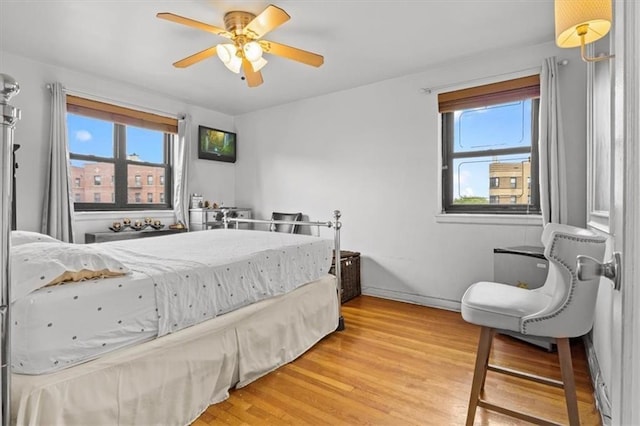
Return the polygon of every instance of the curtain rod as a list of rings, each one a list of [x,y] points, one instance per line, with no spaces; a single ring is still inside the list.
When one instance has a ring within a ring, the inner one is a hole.
[[[184,119],[185,114],[181,113],[179,114],[158,110],[129,103],[89,93],[71,89],[63,86],[63,91],[68,94],[85,97],[95,101],[100,101],[108,103],[112,103],[119,106],[125,107],[172,118]],[[48,82],[45,87],[51,92],[53,86]]]
[[[436,90],[452,87],[465,84],[497,77],[533,71],[540,71],[542,67],[530,67],[532,68],[523,69],[505,73],[496,74],[464,81],[431,87],[423,88],[420,89],[422,93],[429,94]],[[564,66],[569,63],[569,59],[563,59],[558,61],[558,65]]]

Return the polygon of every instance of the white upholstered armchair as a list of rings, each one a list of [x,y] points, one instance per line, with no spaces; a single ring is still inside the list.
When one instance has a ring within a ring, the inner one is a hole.
[[[528,335],[556,338],[563,382],[536,376],[533,380],[564,388],[570,425],[579,425],[579,418],[569,343],[569,338],[581,336],[589,332],[593,325],[595,305],[600,277],[578,282],[576,268],[578,255],[589,256],[600,262],[604,259],[606,239],[588,230],[559,224],[547,224],[544,229],[542,237],[546,257],[549,261],[549,272],[544,285],[538,289],[530,290],[493,282],[479,282],[471,285],[462,297],[461,308],[463,318],[468,322],[482,326],[467,417],[467,425],[473,425],[477,406],[496,411],[535,423],[548,422],[538,418],[489,403],[481,398],[487,370],[507,374],[529,380],[532,376],[494,366],[488,363],[493,336],[496,330],[509,330]]]

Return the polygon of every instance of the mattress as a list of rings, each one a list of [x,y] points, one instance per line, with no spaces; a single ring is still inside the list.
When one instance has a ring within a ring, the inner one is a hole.
[[[48,373],[96,358],[114,350],[133,345],[186,328],[259,301],[285,294],[326,274],[331,264],[332,241],[309,236],[245,230],[211,230],[134,240],[127,240],[100,244],[101,250],[124,263],[131,272],[126,276],[42,288],[13,303],[12,371],[22,374],[37,374]]]

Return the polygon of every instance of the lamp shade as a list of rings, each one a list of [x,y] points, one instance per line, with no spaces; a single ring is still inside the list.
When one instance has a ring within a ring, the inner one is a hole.
[[[268,61],[263,58],[264,57],[259,57],[258,59],[254,61],[250,61],[251,64],[254,71],[254,72],[258,72],[259,71],[266,65]]]
[[[232,44],[221,44],[217,46],[216,52],[221,61],[226,64],[227,63],[231,60],[232,56],[235,56],[236,51],[236,47]]]
[[[237,74],[240,72],[241,67],[242,63],[242,59],[239,57],[234,55],[229,62],[225,63],[225,65],[228,69]]]
[[[241,58],[237,56],[237,49],[235,45],[231,44],[221,44],[217,46],[216,52],[218,56],[225,66],[230,70],[235,73],[239,73],[242,62]]]
[[[243,45],[244,54],[245,58],[252,62],[257,60],[262,57],[263,52],[262,48],[256,41],[251,41]]]
[[[566,48],[576,47],[581,45],[581,36],[578,32],[578,27],[586,25],[588,29],[584,35],[584,44],[593,42],[605,36],[610,30],[612,18],[612,4],[611,0],[555,0],[555,25],[556,43],[559,47]]]

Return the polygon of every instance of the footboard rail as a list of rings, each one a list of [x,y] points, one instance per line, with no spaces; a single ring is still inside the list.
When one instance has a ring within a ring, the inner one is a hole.
[[[270,230],[274,230],[277,224],[295,225],[300,226],[333,228],[334,232],[334,250],[335,274],[337,282],[337,295],[339,311],[338,325],[337,330],[339,331],[344,330],[345,326],[341,308],[342,286],[342,281],[340,251],[340,235],[341,223],[340,221],[341,213],[338,209],[333,212],[333,221],[296,221],[274,220],[268,220],[241,218],[232,218],[228,216],[229,210],[223,208],[223,220],[224,228],[228,230],[231,223],[237,229],[240,223],[266,224],[270,225]]]

